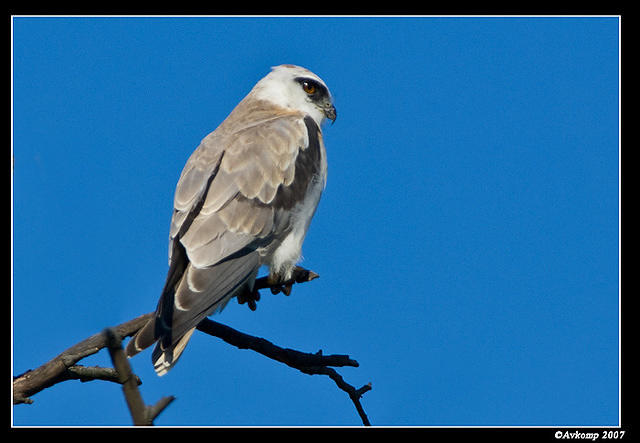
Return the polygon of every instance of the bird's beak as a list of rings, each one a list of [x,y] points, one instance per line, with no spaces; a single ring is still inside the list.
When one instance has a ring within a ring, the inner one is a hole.
[[[324,106],[323,110],[326,117],[332,121],[332,125],[335,120],[336,120],[337,116],[337,112],[335,106],[331,105],[329,105],[325,107]]]

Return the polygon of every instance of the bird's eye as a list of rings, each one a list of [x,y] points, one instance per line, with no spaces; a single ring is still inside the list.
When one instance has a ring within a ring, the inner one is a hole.
[[[312,95],[316,92],[317,89],[315,85],[312,83],[306,81],[302,83],[303,90],[304,90],[307,94]]]

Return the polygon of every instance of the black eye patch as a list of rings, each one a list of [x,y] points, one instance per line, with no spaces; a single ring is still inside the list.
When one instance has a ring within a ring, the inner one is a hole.
[[[311,78],[302,77],[298,77],[294,79],[300,84],[302,88],[308,96],[314,100],[319,99],[327,95],[327,91],[326,87],[317,81]]]

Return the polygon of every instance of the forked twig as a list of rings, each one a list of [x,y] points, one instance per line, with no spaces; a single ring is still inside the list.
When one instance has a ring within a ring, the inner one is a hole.
[[[135,376],[132,371],[130,365],[122,347],[121,339],[112,328],[108,328],[104,331],[107,341],[107,345],[111,359],[117,373],[134,425],[139,426],[149,426],[153,424],[153,420],[176,398],[172,396],[162,398],[156,405],[150,407],[146,406],[139,391]]]
[[[241,349],[250,349],[274,360],[281,362],[306,374],[312,375],[314,374],[327,375],[335,382],[337,386],[348,394],[365,426],[370,426],[369,420],[360,402],[360,397],[373,388],[370,383],[358,389],[345,382],[341,375],[331,367],[342,367],[346,366],[355,367],[359,366],[358,362],[347,355],[324,355],[320,352],[313,354],[280,347],[263,338],[251,336],[209,319],[205,319],[197,325],[197,329],[210,335],[220,338],[226,342]]]

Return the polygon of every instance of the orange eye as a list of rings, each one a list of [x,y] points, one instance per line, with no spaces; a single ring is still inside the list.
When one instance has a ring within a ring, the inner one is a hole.
[[[314,84],[307,82],[303,82],[302,86],[304,91],[308,94],[311,95],[315,93],[316,91],[316,87]]]

